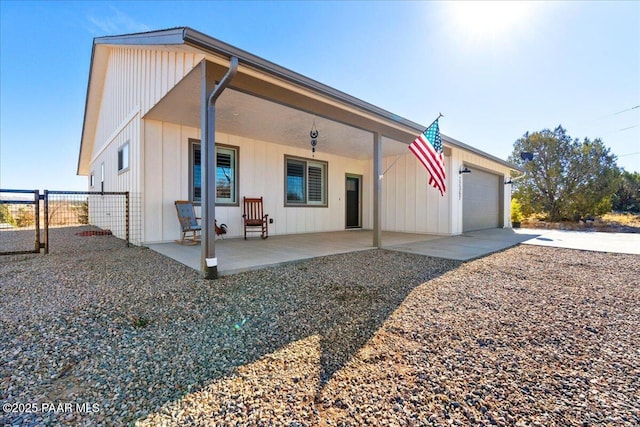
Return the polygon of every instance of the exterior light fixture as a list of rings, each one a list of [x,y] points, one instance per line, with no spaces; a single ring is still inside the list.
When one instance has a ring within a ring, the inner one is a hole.
[[[465,166],[459,170],[459,174],[470,174],[472,171],[467,167]]]

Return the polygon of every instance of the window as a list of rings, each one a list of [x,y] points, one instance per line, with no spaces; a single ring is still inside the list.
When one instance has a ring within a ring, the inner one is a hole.
[[[119,148],[118,153],[118,172],[126,171],[129,167],[129,141]]]
[[[238,205],[237,193],[238,184],[238,158],[239,148],[237,147],[216,144],[216,168],[215,172],[216,182],[216,204],[227,205]],[[191,198],[193,202],[200,203],[202,199],[202,166],[201,145],[199,141],[191,139],[190,164],[191,174],[190,178],[191,186]]]
[[[95,184],[95,175],[93,171],[92,171],[89,178],[89,184],[90,188],[94,188]]]
[[[216,203],[235,203],[236,199],[235,179],[234,172],[236,168],[235,165],[236,149],[223,147],[216,147]]]
[[[105,172],[105,165],[103,161],[101,164],[101,192],[104,192]]]
[[[327,206],[327,163],[323,162],[285,156],[286,179],[285,183],[286,205],[293,206]]]

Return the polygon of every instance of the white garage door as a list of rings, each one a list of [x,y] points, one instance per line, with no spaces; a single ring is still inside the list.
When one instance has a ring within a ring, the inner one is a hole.
[[[496,228],[500,227],[500,176],[476,169],[470,168],[471,174],[463,174],[463,232],[469,231]]]

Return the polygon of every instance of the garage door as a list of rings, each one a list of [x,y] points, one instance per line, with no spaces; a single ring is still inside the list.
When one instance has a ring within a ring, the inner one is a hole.
[[[471,173],[463,175],[463,232],[469,231],[486,229],[499,227],[501,203],[500,202],[500,176],[470,167]]]

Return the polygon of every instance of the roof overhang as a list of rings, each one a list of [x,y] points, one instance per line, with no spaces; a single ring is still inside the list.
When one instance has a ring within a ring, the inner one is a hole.
[[[406,147],[426,126],[413,122],[333,88],[187,27],[143,33],[104,37],[94,39],[78,168],[78,174],[88,174],[93,140],[110,46],[143,46],[183,49],[206,54],[207,68],[212,71],[209,77],[219,81],[228,68],[231,56],[239,59],[238,73],[231,85],[220,97],[215,126],[222,132],[236,133],[269,141],[276,140],[281,143],[300,144],[300,138],[308,142],[308,132],[314,119],[321,134],[319,148],[323,143],[328,151],[334,150],[345,156],[357,158],[371,157],[371,150],[363,151],[363,143],[372,141],[371,134],[375,132],[383,136],[385,154],[406,153]],[[146,114],[145,118],[169,121],[195,127],[200,127],[201,74],[200,67],[196,67]],[[442,134],[445,149],[458,148],[486,157],[515,171],[521,168]],[[260,121],[250,114],[262,114]]]

